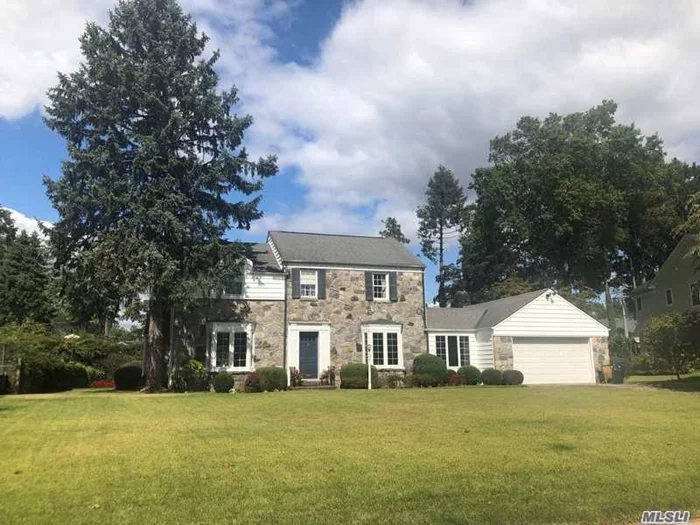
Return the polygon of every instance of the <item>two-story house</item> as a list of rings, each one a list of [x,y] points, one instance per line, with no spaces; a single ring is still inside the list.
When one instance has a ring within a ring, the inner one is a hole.
[[[346,363],[365,361],[365,350],[371,349],[371,362],[381,370],[403,372],[426,347],[424,289],[424,264],[403,245],[395,240],[386,238],[270,231],[266,243],[254,245],[241,279],[230,286],[220,298],[203,301],[200,309],[184,319],[177,317],[173,320],[171,347],[179,358],[194,357],[206,363],[210,372],[246,373],[262,366],[277,366],[298,369],[304,379],[315,380],[331,366],[339,367]]]
[[[634,304],[637,323],[637,334],[641,333],[649,319],[656,316],[672,312],[682,312],[692,309],[700,309],[700,274],[698,260],[691,256],[691,249],[700,243],[700,236],[687,234],[681,240],[663,264],[654,278],[636,287],[630,294]]]

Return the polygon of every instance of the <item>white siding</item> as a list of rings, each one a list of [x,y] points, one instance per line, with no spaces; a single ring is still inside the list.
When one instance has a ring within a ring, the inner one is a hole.
[[[510,317],[493,327],[494,336],[547,337],[575,337],[608,336],[608,329],[591,317],[558,295],[551,295],[547,299],[548,291],[522,308]]]
[[[241,299],[252,300],[284,300],[285,296],[285,278],[284,274],[279,273],[262,273],[254,272],[246,268],[244,279],[243,294]]]
[[[490,339],[485,342],[477,340],[476,333],[437,331],[432,331],[428,333],[428,353],[436,355],[436,346],[435,339],[436,335],[453,336],[468,336],[470,345],[470,364],[482,370],[493,366],[493,354]],[[456,369],[459,367],[452,367],[451,368]]]

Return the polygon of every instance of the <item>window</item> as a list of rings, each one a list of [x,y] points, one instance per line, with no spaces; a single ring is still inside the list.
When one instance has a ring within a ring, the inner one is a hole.
[[[446,354],[446,336],[441,336],[437,335],[436,338],[436,355],[441,358],[446,362],[447,361]]]
[[[665,292],[666,300],[666,304],[669,305],[673,305],[673,294],[671,289],[667,289]]]
[[[372,290],[374,299],[385,300],[389,300],[388,274],[384,273],[373,273],[373,286]]]
[[[642,300],[641,298],[637,298],[636,301],[636,311],[638,312],[642,311]]]
[[[469,337],[467,336],[459,336],[459,344],[460,360],[461,366],[465,366],[470,364],[470,358]]]
[[[239,296],[243,295],[243,280],[242,276],[236,276],[230,278],[225,281],[224,286],[224,295],[228,295]]]
[[[435,352],[437,356],[444,360],[447,366],[451,368],[457,368],[470,364],[470,355],[469,336],[443,335],[435,335]]]
[[[208,367],[214,371],[246,371],[252,368],[252,345],[248,345],[252,338],[251,325],[243,323],[208,323],[210,338],[209,338]]]
[[[300,296],[303,298],[317,298],[317,270],[300,270]]]
[[[227,367],[229,363],[230,332],[216,332],[216,367]]]
[[[692,306],[700,306],[700,282],[695,282],[690,285],[691,301]]]
[[[368,348],[367,345],[371,345],[369,349],[373,366],[388,368],[399,368],[403,366],[402,343],[400,332],[400,327],[395,326],[389,327],[371,327],[363,328],[363,340],[365,348],[365,357]]]

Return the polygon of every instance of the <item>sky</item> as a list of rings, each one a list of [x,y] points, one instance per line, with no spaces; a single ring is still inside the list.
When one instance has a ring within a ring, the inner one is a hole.
[[[645,134],[660,133],[669,155],[689,162],[700,161],[700,66],[695,58],[700,45],[700,2],[693,0],[586,0],[377,0],[355,1],[317,0],[182,0],[182,4],[211,39],[209,50],[220,49],[219,71],[222,89],[237,85],[242,103],[237,112],[252,114],[255,122],[245,140],[252,155],[278,154],[280,173],[266,184],[261,205],[266,215],[247,232],[231,232],[230,237],[263,241],[269,229],[376,235],[384,217],[395,216],[413,242],[409,248],[417,254],[415,209],[423,200],[427,181],[440,163],[452,169],[466,187],[475,168],[488,164],[489,139],[513,129],[520,116],[583,111],[607,98],[619,103],[618,121],[636,123]],[[0,8],[0,204],[13,210],[19,223],[31,230],[34,218],[51,222],[57,217],[43,191],[42,176],[59,177],[65,150],[62,140],[44,126],[41,116],[47,89],[56,83],[56,72],[73,72],[80,62],[78,39],[87,21],[105,22],[114,0],[41,0],[40,5],[24,0],[2,0]],[[435,293],[435,268],[430,264],[426,277],[428,302]],[[447,258],[454,260],[458,250],[452,245]]]

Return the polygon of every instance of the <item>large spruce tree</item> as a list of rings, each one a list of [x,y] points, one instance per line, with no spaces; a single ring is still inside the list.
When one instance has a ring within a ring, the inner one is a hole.
[[[84,60],[75,73],[59,74],[58,86],[49,90],[46,123],[66,140],[69,156],[58,180],[45,179],[48,194],[60,217],[50,234],[57,265],[62,268],[65,288],[96,289],[110,303],[134,304],[140,297],[147,297],[147,310],[144,378],[148,389],[157,391],[164,382],[168,311],[175,305],[192,298],[192,283],[221,274],[235,261],[240,246],[222,241],[229,228],[246,228],[263,213],[258,208],[263,179],[277,173],[276,159],[272,156],[251,161],[242,145],[244,133],[252,123],[252,117],[232,114],[238,100],[236,88],[218,91],[218,75],[214,67],[220,53],[204,56],[207,39],[175,0],[122,0],[111,13],[106,28],[90,23],[80,40]],[[86,286],[84,279],[96,279],[94,286]],[[227,197],[233,192],[240,194],[232,199]]]

